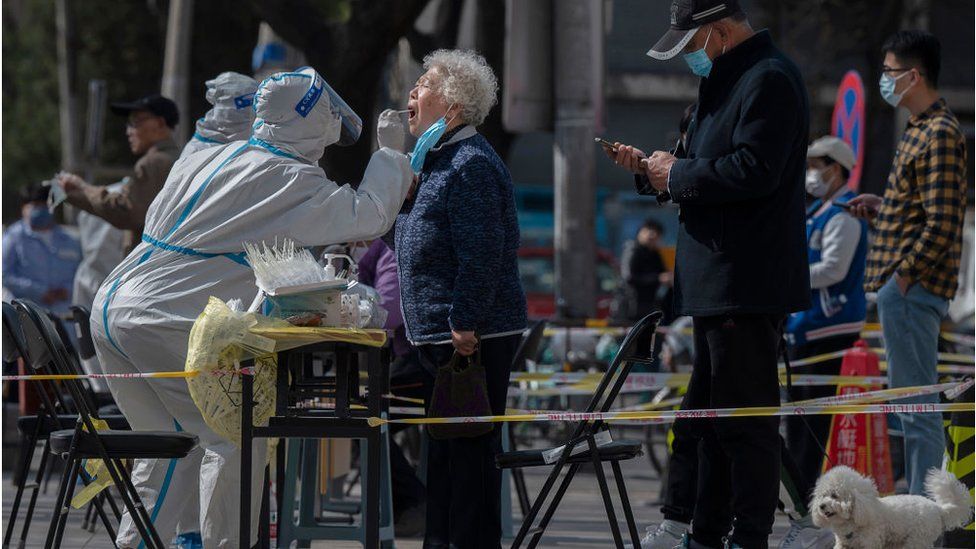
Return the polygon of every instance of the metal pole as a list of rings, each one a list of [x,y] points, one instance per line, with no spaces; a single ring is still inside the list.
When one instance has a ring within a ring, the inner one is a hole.
[[[189,110],[189,81],[190,57],[194,0],[172,0],[169,7],[161,94],[173,100],[179,109],[180,121],[174,132],[174,139],[179,145],[188,141],[188,131],[192,125]]]
[[[84,147],[86,170],[85,179],[90,182],[94,181],[99,161],[104,134],[105,116],[107,108],[107,84],[105,80],[93,79],[89,81],[89,90],[87,120]]]
[[[56,14],[58,69],[59,98],[60,106],[59,112],[60,126],[62,168],[67,171],[76,172],[80,171],[80,135],[77,110],[78,102],[75,85],[76,73],[76,65],[73,45],[75,41],[74,29],[75,21],[68,0],[56,0]]]
[[[594,83],[602,76],[602,2],[598,0],[561,0],[553,2],[553,41],[555,118],[554,133],[555,263],[557,316],[564,318],[584,318],[593,316],[596,311],[596,252],[595,227],[594,132],[597,113],[601,108]]]

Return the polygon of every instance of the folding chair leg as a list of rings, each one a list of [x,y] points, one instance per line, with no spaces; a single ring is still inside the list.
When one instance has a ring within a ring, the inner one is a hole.
[[[63,519],[63,511],[65,500],[65,495],[67,491],[69,483],[73,481],[72,472],[74,468],[74,457],[73,452],[69,452],[65,464],[54,506],[52,508],[52,517],[45,544],[46,548],[54,547],[54,543],[56,532],[60,527]]]
[[[550,472],[539,494],[529,510],[523,517],[522,523],[511,545],[511,549],[517,549],[525,539],[531,529],[533,523],[560,473],[565,463],[557,463]]]
[[[580,467],[580,463],[574,463],[570,465],[568,470],[542,518],[539,526],[534,533],[527,548],[532,549],[538,545],[561,500]]]
[[[8,517],[3,540],[3,549],[9,547],[24,490],[30,470],[30,465],[33,459],[33,455],[36,449],[36,439],[31,435],[21,436],[21,448],[22,454],[20,457],[17,478],[17,488],[10,513]]]
[[[523,518],[526,516],[531,506],[524,475],[524,471],[519,468],[512,468],[511,473],[520,507]],[[512,452],[516,449],[514,431],[511,427],[507,431],[509,439],[509,448]]]
[[[99,494],[95,499],[95,505],[94,510],[102,522],[106,530],[106,532],[114,544],[116,537],[116,533],[110,522],[106,513],[105,513],[103,505],[105,498],[103,494]],[[91,532],[94,532],[95,524],[93,519]]]
[[[85,514],[82,523],[82,529],[90,533],[94,533],[94,502],[90,501],[88,505],[85,508]],[[87,481],[85,484],[87,485]]]
[[[618,461],[610,461],[617,488],[621,501],[633,547],[639,547],[639,536],[629,499],[626,489],[621,469]]]
[[[48,486],[50,482],[54,475],[54,471],[57,465],[57,460],[48,460],[47,468],[44,474],[44,480],[42,494],[47,496],[48,490]],[[63,476],[63,470],[62,473]]]
[[[598,454],[598,449],[592,437],[587,437],[588,446],[592,457],[591,460],[594,467],[599,486],[610,525],[613,537],[616,547],[623,549],[623,544],[613,505],[603,467]]]
[[[53,547],[58,548],[61,546],[64,530],[66,526],[71,504],[78,478],[78,474],[81,467],[81,460],[75,459],[70,466],[70,475],[66,493],[64,497],[61,509],[56,508],[55,512],[59,513],[60,517],[58,524]]]
[[[113,480],[120,489],[121,494],[142,538],[145,542],[147,549],[165,549],[166,547],[161,541],[149,515],[128,475],[126,470],[118,459],[111,459],[108,468]]]
[[[40,489],[40,485],[48,468],[49,459],[51,460],[50,456],[49,439],[44,444],[40,461],[28,505],[20,537],[19,547],[24,547],[26,543]]]

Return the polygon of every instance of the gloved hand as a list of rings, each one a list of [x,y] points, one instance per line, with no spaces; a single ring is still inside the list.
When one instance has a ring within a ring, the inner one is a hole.
[[[402,153],[405,153],[406,131],[401,115],[395,110],[391,109],[387,109],[380,114],[377,125],[377,140],[380,147],[387,147]]]

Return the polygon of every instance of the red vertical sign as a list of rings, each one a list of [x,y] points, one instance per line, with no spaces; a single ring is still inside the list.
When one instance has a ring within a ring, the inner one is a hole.
[[[857,163],[851,172],[848,185],[853,191],[858,189],[861,176],[865,147],[865,95],[863,83],[857,71],[851,70],[845,74],[838,89],[833,112],[831,125],[833,134],[848,143],[853,149]]]
[[[845,465],[873,478],[881,494],[893,493],[894,486],[885,414],[871,414],[869,415],[833,415],[827,449],[829,458],[824,465],[825,470],[838,465]],[[880,376],[879,362],[878,357],[869,350],[867,343],[862,340],[855,343],[854,347],[846,352],[843,358],[840,374],[844,376]],[[839,387],[838,394],[854,394],[882,388],[878,386],[858,386],[848,385]]]

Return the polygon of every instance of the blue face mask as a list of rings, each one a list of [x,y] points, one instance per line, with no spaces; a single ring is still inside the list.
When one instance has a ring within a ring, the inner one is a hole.
[[[411,158],[411,168],[415,174],[419,174],[423,167],[426,155],[437,143],[447,130],[448,123],[444,115],[442,116],[423,133],[418,139],[413,150]]]
[[[906,72],[897,77],[892,77],[886,73],[882,73],[879,83],[879,88],[882,98],[893,107],[898,107],[907,89],[900,94],[896,94],[895,91],[897,80],[909,73]]]
[[[693,73],[700,77],[708,77],[712,67],[712,61],[707,54],[705,50],[711,33],[710,27],[705,43],[701,49],[692,52],[684,55],[684,59]]]
[[[27,221],[32,230],[41,230],[49,228],[53,223],[53,215],[46,206],[35,206],[37,205],[31,207]]]

